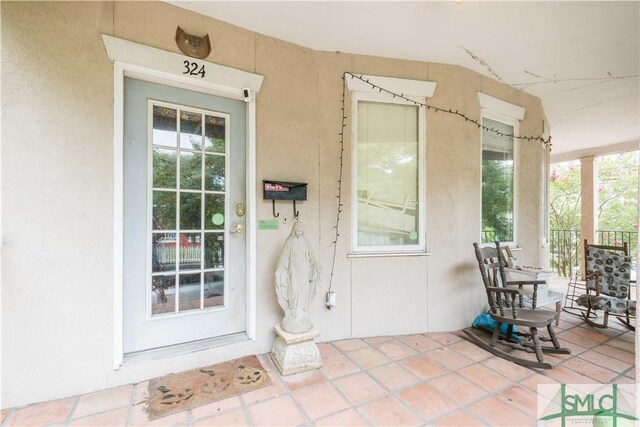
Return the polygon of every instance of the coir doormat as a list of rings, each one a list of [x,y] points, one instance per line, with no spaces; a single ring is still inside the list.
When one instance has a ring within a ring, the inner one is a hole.
[[[256,356],[252,355],[241,358],[184,372],[172,374],[150,380],[148,387],[148,394],[146,410],[151,421],[172,414],[261,388],[273,384]]]

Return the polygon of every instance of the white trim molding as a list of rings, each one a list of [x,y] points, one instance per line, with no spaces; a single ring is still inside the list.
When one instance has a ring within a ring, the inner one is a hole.
[[[123,243],[124,221],[123,213],[124,203],[123,160],[124,134],[124,80],[125,76],[244,101],[246,105],[247,175],[247,269],[246,330],[249,340],[255,340],[256,336],[257,282],[255,269],[256,265],[256,199],[256,95],[262,86],[263,76],[166,51],[103,34],[102,38],[108,57],[114,64],[114,223],[113,308],[114,312],[113,327],[113,369],[118,370],[124,362],[123,339]],[[198,71],[203,64],[206,70],[205,75],[184,73],[186,61],[198,63]]]
[[[417,97],[422,98],[427,98],[432,97],[438,83],[429,81],[368,75],[362,75],[361,77],[369,82],[394,93],[401,94],[411,98]],[[373,88],[367,83],[355,77],[345,76],[348,91],[371,92]],[[393,95],[385,94],[391,97]]]
[[[525,110],[524,108],[480,92],[478,92],[478,101],[482,110],[486,110],[514,120],[521,120],[524,118]]]
[[[259,92],[264,77],[260,75],[198,59],[129,41],[103,34],[102,38],[110,61],[142,66],[146,68],[165,72],[177,76],[182,80],[195,85],[208,87],[212,89],[217,89],[222,92],[229,92],[239,97],[243,97],[243,89],[249,89],[254,93]],[[185,75],[185,61],[206,65],[206,73],[202,78],[199,74],[196,79],[189,75]]]
[[[412,102],[375,89],[369,84],[357,78],[346,77],[347,89],[352,92],[351,103],[351,148],[352,174],[350,182],[352,187],[351,210],[352,217],[351,248],[350,258],[369,256],[423,256],[426,252],[426,235],[427,213],[425,209],[426,203],[426,113],[426,99],[434,94],[437,83],[428,81],[366,75],[361,75],[364,79],[377,86],[406,97],[418,102],[418,158],[417,172],[418,182],[418,238],[415,245],[358,246],[358,207],[357,186],[358,102],[366,101],[415,106]]]
[[[525,112],[525,108],[510,103],[483,93],[477,92],[479,105],[481,110],[480,119],[480,123],[483,123],[483,119],[485,118],[497,121],[513,126],[513,135],[519,135],[519,122],[524,118]],[[520,167],[519,148],[514,137],[512,141],[513,157],[513,225],[512,240],[500,242],[511,247],[515,247],[518,243],[518,232],[519,222],[518,218],[519,206],[519,175]],[[482,204],[483,200],[482,191],[482,177],[479,184],[480,186],[479,227],[480,233],[479,237],[482,242]],[[483,133],[481,130],[480,135],[480,145],[479,154],[481,163],[480,168],[482,171],[482,152],[484,148]],[[481,246],[486,246],[491,245],[491,243],[482,243]]]

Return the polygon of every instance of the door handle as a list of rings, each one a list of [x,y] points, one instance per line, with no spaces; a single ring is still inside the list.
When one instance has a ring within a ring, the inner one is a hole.
[[[229,231],[229,233],[233,234],[234,233],[242,233],[244,230],[244,226],[241,224],[237,224],[235,228]]]

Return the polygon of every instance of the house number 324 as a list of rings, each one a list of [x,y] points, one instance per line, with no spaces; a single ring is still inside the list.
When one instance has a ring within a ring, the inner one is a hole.
[[[199,75],[202,78],[206,77],[205,76],[205,65],[203,64],[199,66],[199,64],[195,62],[191,62],[186,60],[183,62],[185,69],[182,74],[185,74],[197,76]]]

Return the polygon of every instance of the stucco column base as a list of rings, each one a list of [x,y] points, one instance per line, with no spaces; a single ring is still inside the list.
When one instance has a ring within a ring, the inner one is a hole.
[[[274,327],[277,336],[272,348],[270,355],[275,365],[283,376],[292,375],[298,373],[321,368],[322,366],[321,355],[314,339],[320,336],[319,331],[314,328],[307,332],[294,334],[286,332],[282,329],[280,323]]]

